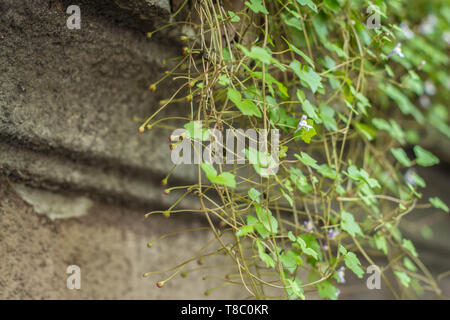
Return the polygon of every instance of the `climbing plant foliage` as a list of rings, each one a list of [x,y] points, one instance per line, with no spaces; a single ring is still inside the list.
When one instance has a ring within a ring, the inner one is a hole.
[[[246,147],[243,153],[244,163],[224,164],[212,163],[190,164],[198,167],[197,181],[188,186],[173,186],[169,175],[163,182],[171,192],[183,192],[170,209],[149,214],[163,213],[167,217],[192,211],[205,216],[214,241],[208,243],[190,259],[169,270],[168,279],[158,282],[158,288],[180,275],[184,276],[207,270],[192,265],[192,261],[206,262],[213,254],[225,253],[233,266],[224,271],[217,287],[205,293],[230,285],[240,286],[244,297],[258,298],[303,299],[310,297],[337,299],[345,289],[345,274],[365,284],[368,265],[377,265],[385,287],[397,298],[420,296],[426,291],[442,296],[439,285],[422,262],[413,242],[404,235],[402,219],[417,208],[449,212],[447,204],[437,197],[423,198],[422,191],[430,181],[418,174],[416,168],[436,165],[440,161],[423,143],[423,137],[432,131],[441,140],[450,138],[448,122],[449,54],[450,5],[442,1],[265,0],[229,1],[181,1],[168,24],[148,33],[149,37],[160,30],[178,32],[182,48],[180,56],[171,59],[172,67],[149,89],[167,94],[159,110],[142,123],[140,132],[164,125],[165,119],[158,119],[160,109],[170,110],[172,104],[185,100],[182,124],[188,133],[182,138],[208,145],[211,136],[206,129],[276,129],[280,131],[279,168],[276,174],[268,174],[267,151]],[[202,208],[176,209],[187,195],[194,195]],[[171,77],[182,82],[177,92],[165,92],[165,84]],[[367,22],[378,14],[379,24],[374,27]],[[146,276],[163,272],[151,270]],[[203,130],[193,130],[201,123]],[[175,166],[175,170],[181,170],[184,165]],[[261,159],[250,164],[249,159]]]

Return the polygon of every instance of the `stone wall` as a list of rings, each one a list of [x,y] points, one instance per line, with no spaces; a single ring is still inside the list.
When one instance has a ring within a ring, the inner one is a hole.
[[[144,272],[170,268],[193,255],[211,236],[203,231],[189,232],[162,242],[150,249],[145,245],[164,233],[206,224],[200,217],[193,215],[169,219],[154,217],[144,221],[143,215],[150,210],[167,208],[177,197],[176,191],[165,197],[160,181],[172,167],[167,139],[171,131],[156,128],[149,134],[138,135],[139,122],[158,107],[158,101],[171,93],[171,79],[162,85],[163,89],[153,94],[147,89],[164,71],[163,60],[178,55],[180,50],[175,40],[166,34],[147,39],[146,34],[167,18],[170,11],[169,1],[130,0],[56,1],[0,0],[0,166],[2,175],[0,182],[0,298],[56,299],[65,298],[204,298],[204,290],[218,284],[201,278],[205,273],[193,274],[185,279],[179,277],[159,290],[155,285],[160,276],[141,277]],[[66,289],[66,267],[72,264],[80,266],[82,273],[82,290]],[[81,7],[81,30],[68,30],[66,8],[73,3]],[[171,182],[182,183],[193,178],[193,171],[174,171]],[[236,297],[234,290],[225,290],[220,297]],[[168,112],[176,115],[182,106],[169,106]],[[211,260],[212,265],[226,264],[220,257]]]

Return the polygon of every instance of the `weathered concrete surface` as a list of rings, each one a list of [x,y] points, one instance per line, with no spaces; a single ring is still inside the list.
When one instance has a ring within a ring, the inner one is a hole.
[[[160,289],[156,287],[155,283],[168,277],[171,273],[143,278],[143,273],[150,271],[169,269],[189,258],[207,242],[213,235],[206,231],[187,232],[170,237],[154,244],[152,248],[147,248],[147,241],[153,241],[164,233],[206,225],[191,215],[167,219],[160,216],[153,216],[145,220],[142,213],[116,206],[97,203],[83,217],[52,221],[45,216],[38,214],[19,197],[4,178],[0,179],[0,299],[187,299],[206,299],[243,298],[243,293],[239,287],[228,286],[206,297],[204,291],[221,283],[213,279],[201,280],[204,275],[220,274],[224,269],[205,269],[189,273],[186,278],[177,276]],[[78,265],[81,269],[81,290],[68,290],[66,286],[66,270],[69,265]],[[204,260],[205,266],[223,266],[232,262],[230,258],[223,256],[215,256]],[[199,267],[195,261],[186,266],[186,270]]]
[[[141,279],[144,272],[171,267],[187,258],[207,240],[206,233],[188,233],[150,249],[145,244],[163,233],[205,223],[193,216],[183,219],[168,220],[155,217],[143,222],[143,214],[147,211],[166,208],[176,199],[176,192],[164,197],[160,181],[172,167],[168,142],[169,130],[154,128],[150,134],[137,135],[138,124],[133,118],[144,118],[158,107],[158,101],[171,95],[171,80],[161,86],[163,90],[152,93],[146,89],[165,71],[162,61],[179,53],[178,45],[165,35],[146,38],[146,32],[154,30],[157,23],[168,15],[168,1],[122,0],[120,8],[113,0],[84,1],[2,0],[0,4],[0,169],[11,180],[37,188],[37,192],[54,191],[55,195],[40,196],[33,192],[22,195],[36,210],[19,198],[2,177],[0,185],[0,298],[203,298],[203,291],[209,286],[200,277],[180,279],[159,290],[154,284],[159,278]],[[70,291],[65,288],[66,269],[69,264],[78,264],[82,270],[82,290]],[[81,7],[81,30],[69,30],[66,26],[66,7],[75,3]],[[169,183],[181,183],[194,177],[185,167],[182,172],[176,171]],[[90,203],[80,212],[70,209],[74,199],[84,199]],[[184,113],[181,105],[173,105],[160,115]],[[48,219],[62,216],[67,218],[76,214],[80,217],[53,221]],[[105,205],[103,200],[114,201],[114,206]],[[117,203],[141,210],[124,209]]]
[[[147,90],[149,84],[157,80],[167,67],[162,67],[162,60],[179,55],[179,48],[173,40],[156,35],[150,40],[145,37],[146,32],[154,30],[154,20],[141,20],[140,15],[147,13],[164,16],[168,14],[168,1],[121,0],[132,10],[121,9],[111,0],[89,1],[76,1],[81,9],[81,30],[69,30],[66,26],[67,15],[64,10],[74,2],[62,1],[61,10],[45,1],[5,0],[0,2],[0,132],[1,152],[0,161],[4,171],[12,178],[45,188],[83,190],[105,197],[118,198],[130,203],[139,202],[146,205],[161,203],[159,182],[172,167],[168,142],[169,130],[154,128],[151,133],[140,135],[136,131],[140,123],[133,121],[134,117],[143,119],[157,109],[159,100],[167,97],[172,93],[171,80],[167,80],[155,94]],[[162,112],[160,116],[182,114],[183,105],[175,105]],[[174,171],[174,180],[192,178],[194,173],[184,168],[181,177],[177,176],[180,172]],[[53,165],[43,165],[47,161]]]

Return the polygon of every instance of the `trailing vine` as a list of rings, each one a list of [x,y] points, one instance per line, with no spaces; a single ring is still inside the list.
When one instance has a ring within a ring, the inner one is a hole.
[[[197,142],[205,148],[217,138],[210,129],[215,129],[224,136],[227,129],[279,130],[278,154],[270,154],[272,140],[266,139],[262,148],[241,150],[246,163],[197,163],[198,181],[188,186],[171,186],[170,173],[163,183],[168,185],[167,191],[183,191],[181,198],[168,210],[148,213],[169,216],[189,211],[203,213],[215,238],[189,260],[171,269],[167,278],[157,283],[159,288],[178,275],[185,275],[192,260],[206,260],[211,255],[225,253],[234,264],[234,273],[224,272],[223,285],[239,285],[249,297],[260,299],[269,298],[304,299],[317,293],[322,298],[337,299],[347,270],[363,280],[367,266],[373,266],[396,299],[421,295],[427,290],[442,298],[438,283],[421,261],[412,241],[401,234],[402,218],[417,208],[437,208],[449,212],[446,204],[437,197],[424,199],[420,191],[426,184],[413,167],[436,165],[440,160],[421,145],[420,138],[426,130],[434,130],[449,139],[448,110],[441,102],[448,98],[449,76],[444,70],[448,63],[448,35],[443,31],[450,26],[450,7],[443,2],[416,1],[412,4],[406,1],[286,0],[204,1],[180,1],[169,24],[149,33],[170,29],[180,33],[179,40],[183,44],[182,55],[173,59],[174,64],[159,81],[150,85],[150,91],[164,90],[163,82],[174,77],[182,83],[138,129],[142,133],[168,120],[157,116],[174,102],[186,101],[185,133],[171,136],[171,149],[176,150],[180,143],[193,144],[193,153],[200,153]],[[177,209],[177,204],[188,195],[196,195],[202,210]],[[380,17],[380,24],[374,28],[368,25],[368,8]],[[269,172],[273,159],[279,159],[276,175]],[[212,149],[213,158],[220,159],[219,149]],[[428,12],[434,16],[418,16],[416,12]],[[240,151],[225,149],[234,156]],[[219,249],[211,249],[214,243],[219,244]],[[161,273],[153,270],[145,276]],[[189,164],[176,164],[174,169],[184,166]],[[406,5],[415,7],[405,11]]]

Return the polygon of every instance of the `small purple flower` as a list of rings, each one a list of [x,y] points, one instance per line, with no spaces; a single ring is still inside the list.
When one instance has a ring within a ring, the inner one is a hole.
[[[337,275],[339,279],[339,283],[344,283],[346,282],[345,277],[345,267],[341,266],[337,272]]]
[[[447,45],[450,45],[450,33],[449,31],[445,31],[442,35],[443,40],[445,41]]]
[[[431,96],[435,94],[436,92],[436,88],[434,84],[431,80],[426,80],[424,83],[424,90],[426,94]]]
[[[431,102],[430,98],[426,95],[423,95],[419,97],[419,102],[422,108],[427,109],[428,109],[431,104]]]
[[[328,251],[329,247],[327,243],[326,243],[322,245],[322,249],[325,251]]]
[[[437,17],[433,14],[429,14],[419,27],[419,31],[423,34],[427,35],[432,33],[438,21],[437,22]]]
[[[337,289],[336,296],[336,298],[338,298],[341,292],[340,289]]]
[[[404,34],[407,39],[410,39],[414,37],[414,33],[409,27],[407,22],[401,22],[399,26],[402,30]]]
[[[388,59],[395,55],[397,55],[402,58],[404,57],[404,55],[401,50],[401,43],[398,43],[393,50],[389,53],[387,57]]]
[[[308,125],[307,120],[307,116],[305,115],[304,114],[299,122],[297,127],[296,130],[297,131],[303,128],[306,128],[307,130],[308,131],[313,128],[311,125]]]
[[[339,236],[339,230],[332,228],[328,230],[328,236],[330,239],[334,239],[338,234]]]
[[[311,220],[307,220],[309,221],[305,221],[304,224],[305,228],[309,231],[312,231],[313,229],[313,224]]]
[[[417,171],[413,168],[409,168],[406,172],[404,176],[405,183],[406,182],[410,184],[413,186],[417,185],[416,184],[414,177],[414,175],[416,172]]]

